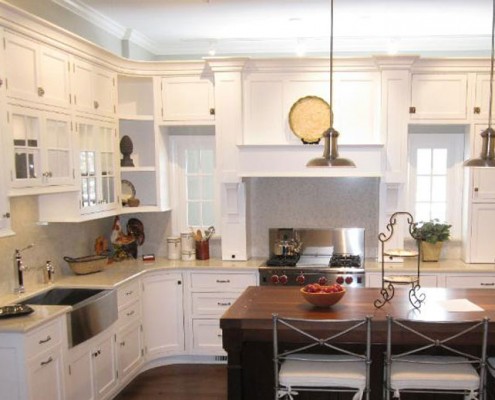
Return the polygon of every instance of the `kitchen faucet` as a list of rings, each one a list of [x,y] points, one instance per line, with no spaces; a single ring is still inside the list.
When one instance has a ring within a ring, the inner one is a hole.
[[[21,252],[28,249],[32,248],[35,244],[31,244],[22,249],[16,249],[14,253],[14,268],[15,274],[17,278],[17,285],[14,289],[14,293],[25,293],[24,282],[24,271],[27,269],[22,260]]]

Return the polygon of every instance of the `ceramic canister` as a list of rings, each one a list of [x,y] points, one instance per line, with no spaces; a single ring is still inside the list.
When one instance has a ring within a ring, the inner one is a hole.
[[[181,235],[181,259],[185,261],[189,261],[197,259],[196,258],[196,254],[194,237],[192,232],[182,232]]]
[[[181,258],[181,239],[178,237],[168,237],[167,240],[167,249],[168,259],[173,260],[177,260]]]

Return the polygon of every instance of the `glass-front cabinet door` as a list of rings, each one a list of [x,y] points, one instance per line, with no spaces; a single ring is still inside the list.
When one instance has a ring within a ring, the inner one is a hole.
[[[12,165],[10,173],[12,188],[44,187],[49,186],[73,185],[75,181],[75,175],[73,167],[73,134],[71,128],[70,118],[67,114],[42,111],[30,108],[13,106],[9,108],[8,118],[13,156]]]
[[[79,143],[79,153],[81,188],[81,213],[84,214],[104,211],[116,208],[117,202],[115,183],[116,164],[115,162],[116,130],[114,126],[101,122],[85,121],[78,123]]]
[[[13,169],[11,169],[11,181],[14,188],[20,187],[39,186],[42,184],[41,163],[41,117],[39,112],[31,109],[13,108],[9,114],[9,118],[14,157],[13,162]]]

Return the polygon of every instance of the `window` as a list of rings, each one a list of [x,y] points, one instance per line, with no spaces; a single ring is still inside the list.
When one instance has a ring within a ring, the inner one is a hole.
[[[217,226],[216,221],[216,200],[217,196],[215,188],[215,137],[211,135],[171,135],[173,174],[173,201],[177,212],[174,218],[174,224],[178,232],[186,231],[191,227],[195,229],[205,229],[210,226]]]
[[[413,213],[415,221],[427,221],[435,219],[452,224],[452,238],[460,238],[461,234],[462,192],[462,170],[464,139],[464,134],[458,133],[410,133],[409,138],[409,208]]]

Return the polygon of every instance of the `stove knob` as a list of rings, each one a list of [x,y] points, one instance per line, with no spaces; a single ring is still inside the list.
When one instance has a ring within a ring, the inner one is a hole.
[[[325,286],[327,284],[328,280],[325,276],[323,276],[318,279],[318,283],[322,286]]]
[[[276,284],[275,285],[279,283],[279,277],[276,275],[272,275],[270,279],[271,279],[272,284]]]
[[[286,285],[288,283],[288,279],[287,275],[283,274],[285,275],[283,275],[279,277],[279,281],[281,284]]]
[[[302,273],[296,277],[296,282],[301,285],[303,285],[305,281],[305,278],[303,274]]]
[[[349,285],[353,283],[353,277],[351,276],[347,276],[345,279],[345,283]]]
[[[344,282],[344,278],[342,276],[338,276],[336,279],[336,283],[341,284],[345,283]]]

